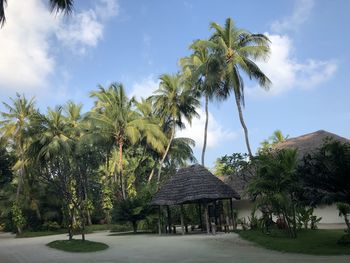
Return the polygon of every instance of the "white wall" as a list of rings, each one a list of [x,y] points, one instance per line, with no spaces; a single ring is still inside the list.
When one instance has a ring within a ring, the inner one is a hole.
[[[326,224],[342,224],[344,223],[344,219],[338,215],[338,211],[336,207],[336,205],[323,205],[314,209],[314,214],[318,217],[322,217],[322,219],[319,223]],[[238,214],[238,218],[244,218],[249,219],[247,218],[251,216],[251,212],[253,208],[254,207],[253,202],[246,200],[241,200],[237,201],[233,201],[233,206],[235,210],[237,210]],[[256,215],[256,216],[260,217],[262,212],[258,211],[257,210]]]

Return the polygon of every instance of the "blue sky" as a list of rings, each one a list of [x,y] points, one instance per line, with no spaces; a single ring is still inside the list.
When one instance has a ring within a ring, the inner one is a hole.
[[[178,72],[178,59],[189,54],[188,47],[193,40],[210,36],[209,23],[213,21],[223,24],[227,17],[234,19],[237,26],[255,32],[267,34],[272,42],[270,61],[258,63],[274,83],[269,92],[264,92],[253,82],[246,81],[246,106],[244,113],[249,130],[252,147],[256,149],[261,141],[270,136],[274,130],[279,129],[292,137],[322,129],[350,138],[350,109],[349,105],[350,91],[349,79],[350,57],[347,47],[350,39],[347,30],[350,20],[347,12],[350,8],[350,2],[345,0],[327,1],[300,0],[286,1],[246,1],[154,0],[150,1],[102,0],[88,1],[76,0],[75,12],[71,17],[55,16],[47,12],[46,0],[30,0],[22,1],[8,0],[7,22],[0,32],[0,100],[6,101],[17,92],[36,97],[37,105],[44,111],[46,107],[61,104],[70,99],[84,104],[87,111],[92,104],[87,94],[99,84],[107,85],[114,81],[123,82],[129,95],[142,96],[150,95],[157,86],[159,74]],[[234,101],[230,99],[222,103],[210,104],[209,144],[206,163],[210,168],[218,156],[235,152],[246,152],[245,144]],[[203,118],[193,121],[193,126],[181,131],[177,136],[189,136],[196,140],[195,154],[199,160],[202,140]]]

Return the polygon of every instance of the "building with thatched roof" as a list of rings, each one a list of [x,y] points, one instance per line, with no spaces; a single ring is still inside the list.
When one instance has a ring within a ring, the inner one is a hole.
[[[180,205],[197,203],[200,207],[204,205],[204,215],[206,219],[206,229],[209,229],[208,208],[208,203],[214,203],[217,201],[226,199],[231,201],[231,208],[232,206],[232,199],[240,199],[240,195],[229,186],[212,174],[211,172],[201,165],[197,164],[188,167],[179,169],[176,174],[169,179],[159,190],[152,199],[151,205],[162,207],[160,206]],[[183,229],[183,216],[181,215],[182,231]]]
[[[307,154],[311,154],[322,147],[326,140],[331,140],[338,141],[342,143],[350,143],[349,139],[340,136],[323,130],[320,130],[315,132],[288,139],[273,146],[273,150],[292,149],[296,149],[297,151],[299,161]],[[250,167],[249,169],[238,174],[234,174],[227,176],[219,177],[222,181],[229,185],[240,194],[242,200],[234,201],[233,204],[234,208],[238,211],[238,218],[246,218],[250,215],[254,205],[250,199],[246,196],[245,191],[250,179],[254,177],[255,173],[254,167]],[[337,223],[343,223],[343,219],[338,216],[338,212],[335,205],[326,205],[317,207],[314,211],[314,214],[322,218],[321,223],[330,224]]]
[[[211,172],[201,165],[196,164],[191,166],[181,169],[164,184],[156,194],[152,200],[150,205],[177,205],[189,203],[200,203],[211,202],[216,200],[233,198],[240,199],[240,197],[238,193],[225,183],[213,175]]]

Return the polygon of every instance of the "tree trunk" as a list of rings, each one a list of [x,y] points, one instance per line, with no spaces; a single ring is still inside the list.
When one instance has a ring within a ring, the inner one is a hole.
[[[158,172],[157,181],[158,186],[160,182],[160,180],[161,172],[163,164],[167,156],[171,146],[172,142],[174,138],[175,134],[176,123],[174,122],[171,135],[168,145],[164,154],[160,162],[160,166]]]
[[[148,185],[150,183],[154,175],[155,170],[156,166],[156,163],[155,163],[152,169],[148,179]]]
[[[235,97],[236,103],[239,115],[239,117],[242,127],[244,131],[245,137],[245,141],[249,156],[252,157],[253,157],[250,146],[248,134],[248,130],[243,117],[243,113],[242,111],[241,104],[238,97],[236,95]]]
[[[136,221],[132,221],[133,233],[137,233],[137,222]]]
[[[205,154],[207,142],[207,134],[208,126],[209,116],[208,107],[209,99],[207,94],[205,97],[205,111],[206,117],[205,121],[204,136],[203,149],[202,147],[201,163],[204,167],[205,165]]]
[[[126,199],[126,195],[125,186],[123,175],[123,143],[124,143],[122,138],[118,138],[117,142],[119,146],[119,160],[120,178],[121,187],[122,193],[122,197],[124,201]]]

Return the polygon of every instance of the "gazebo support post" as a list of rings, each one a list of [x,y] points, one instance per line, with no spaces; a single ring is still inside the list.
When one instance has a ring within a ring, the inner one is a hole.
[[[235,228],[235,224],[233,214],[233,205],[232,198],[228,199],[230,200],[230,217],[232,224],[232,230],[236,229]]]
[[[206,202],[204,205],[204,211],[205,217],[206,229],[208,235],[210,232],[209,220],[208,215],[208,205]]]
[[[199,217],[199,224],[200,226],[202,232],[203,230],[202,215],[201,203],[198,203]]]
[[[161,234],[161,207],[159,204],[158,211],[158,230],[160,236]]]
[[[168,233],[170,234],[172,233],[171,224],[172,226],[171,217],[171,212],[168,204],[166,207],[167,209],[168,223]]]
[[[181,204],[180,207],[180,213],[181,227],[182,235],[186,234],[185,233],[184,226],[184,221],[183,208],[183,204]]]

